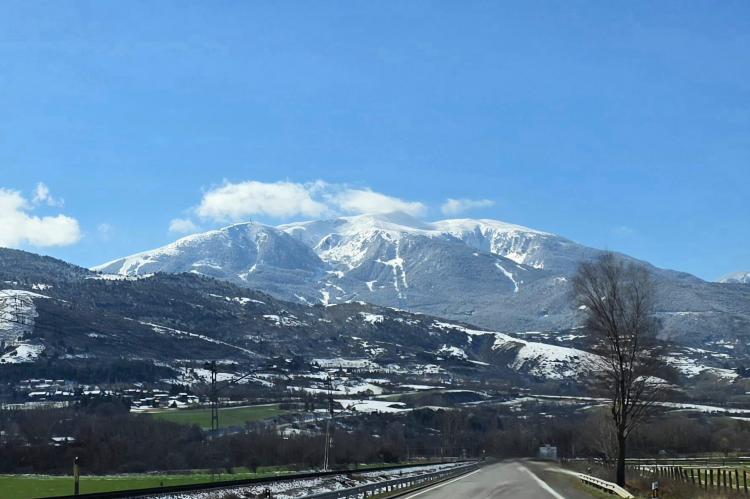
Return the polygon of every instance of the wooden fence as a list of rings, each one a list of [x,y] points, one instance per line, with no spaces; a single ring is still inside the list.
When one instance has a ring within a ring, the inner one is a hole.
[[[722,465],[704,465],[695,463],[677,465],[673,464],[661,464],[657,461],[649,463],[627,463],[626,469],[643,477],[653,479],[663,478],[690,484],[708,490],[740,491],[750,495],[750,474],[744,466]],[[614,463],[605,463],[601,461],[595,461],[596,464],[609,468],[614,467]]]
[[[661,477],[685,483],[690,483],[698,487],[706,489],[740,490],[748,494],[750,490],[748,483],[748,470],[734,467],[700,467],[671,465],[667,466],[655,465],[628,465],[627,467],[642,476]]]

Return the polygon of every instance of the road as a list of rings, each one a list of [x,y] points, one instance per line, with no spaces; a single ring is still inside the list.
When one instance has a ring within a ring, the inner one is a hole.
[[[555,472],[552,466],[524,461],[506,461],[489,465],[469,474],[456,478],[421,491],[406,495],[404,499],[510,499],[591,499],[592,496],[579,489],[572,478],[564,474]]]

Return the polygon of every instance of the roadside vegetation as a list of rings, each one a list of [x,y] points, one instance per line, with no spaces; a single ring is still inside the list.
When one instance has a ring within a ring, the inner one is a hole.
[[[245,469],[238,469],[231,473],[220,473],[212,475],[205,470],[188,473],[168,474],[160,473],[93,476],[85,475],[80,478],[80,493],[107,492],[121,490],[202,483],[213,481],[234,480],[267,476],[276,476],[291,472],[285,467],[260,467],[255,474]],[[73,476],[37,475],[0,475],[0,498],[28,499],[73,494]]]

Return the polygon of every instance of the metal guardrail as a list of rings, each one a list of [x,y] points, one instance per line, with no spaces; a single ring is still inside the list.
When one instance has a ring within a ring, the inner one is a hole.
[[[407,469],[438,464],[448,464],[448,462],[427,462],[402,465],[395,465],[360,468],[348,468],[329,471],[298,473],[234,480],[221,480],[210,482],[124,490],[107,492],[86,493],[75,495],[50,496],[46,499],[115,499],[145,497],[163,494],[186,492],[196,492],[204,490],[218,490],[228,488],[269,484],[289,480],[314,478],[352,473],[374,472],[398,469]]]
[[[633,495],[623,488],[613,483],[591,476],[580,473],[577,473],[582,482],[623,498],[630,499],[634,499]]]
[[[405,489],[420,485],[425,485],[446,480],[455,477],[463,475],[475,470],[479,468],[479,463],[473,463],[467,465],[456,467],[450,469],[429,473],[379,482],[345,489],[305,496],[300,499],[357,499],[383,493],[396,492],[401,489]]]

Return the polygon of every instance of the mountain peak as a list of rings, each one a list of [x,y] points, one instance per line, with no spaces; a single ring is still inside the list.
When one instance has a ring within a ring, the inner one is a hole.
[[[453,233],[464,232],[470,232],[478,230],[484,232],[490,230],[502,232],[511,232],[526,233],[547,236],[555,236],[555,234],[541,231],[527,227],[493,219],[474,219],[465,218],[461,219],[449,219],[437,221],[431,224],[436,229],[441,231]]]
[[[719,279],[718,282],[723,283],[746,284],[750,284],[750,271],[741,271],[728,274]]]

